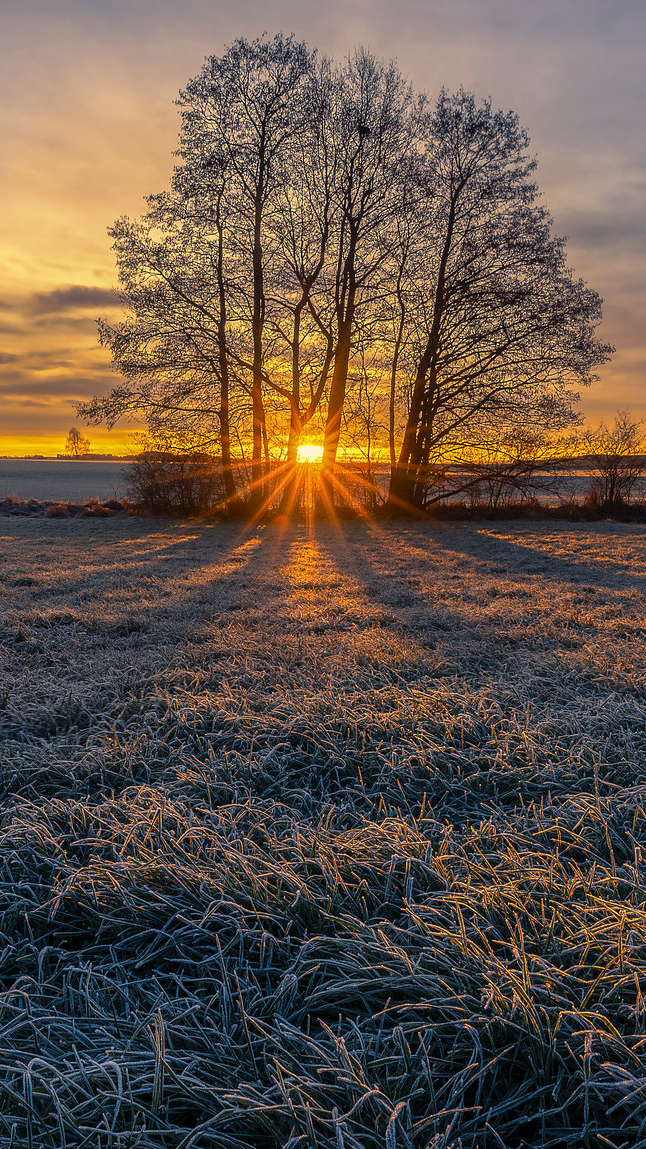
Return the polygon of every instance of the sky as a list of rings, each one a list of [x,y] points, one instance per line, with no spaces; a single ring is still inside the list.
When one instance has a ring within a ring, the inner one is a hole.
[[[514,109],[530,135],[543,200],[554,217],[556,234],[568,236],[569,263],[605,299],[601,337],[618,348],[611,362],[599,368],[599,380],[582,395],[581,408],[589,422],[612,418],[618,407],[646,417],[646,0],[234,0],[25,0],[0,0],[0,454],[62,452],[69,427],[78,424],[73,402],[106,392],[117,380],[96,337],[95,317],[116,317],[111,290],[117,282],[107,229],[120,215],[141,216],[145,196],[168,186],[179,123],[175,97],[208,55],[219,54],[235,37],[290,32],[337,59],[360,44],[397,64],[417,88],[435,96],[441,88],[466,87],[504,109]],[[88,431],[93,450],[123,453],[131,449],[131,427]]]

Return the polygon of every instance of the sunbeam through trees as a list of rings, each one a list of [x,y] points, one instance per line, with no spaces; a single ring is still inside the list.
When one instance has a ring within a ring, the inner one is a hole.
[[[391,465],[387,510],[394,514],[425,507],[439,467],[463,458],[489,460],[517,432],[544,435],[576,423],[578,391],[613,350],[595,337],[602,301],[567,268],[563,239],[554,236],[549,214],[539,200],[527,135],[513,112],[502,113],[469,92],[442,93],[435,102],[415,93],[396,67],[359,49],[338,66],[289,36],[237,41],[219,57],[211,56],[180,95],[181,128],[178,161],[169,190],[152,196],[141,220],[119,219],[112,229],[125,319],[117,323],[100,322],[100,337],[122,379],[110,393],[77,408],[89,422],[113,424],[127,414],[142,417],[155,444],[164,449],[209,452],[221,462],[228,507],[258,516],[272,499],[289,516],[299,493],[298,450],[305,438],[323,446],[317,496],[323,513],[334,513],[335,500],[348,491],[343,459],[367,462],[360,481],[378,495],[372,470],[375,458]]]

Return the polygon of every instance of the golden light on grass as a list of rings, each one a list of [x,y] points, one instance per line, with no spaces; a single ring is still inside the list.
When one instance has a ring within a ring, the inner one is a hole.
[[[318,445],[305,443],[299,446],[297,452],[297,459],[299,463],[311,463],[320,462],[323,456],[323,447]]]

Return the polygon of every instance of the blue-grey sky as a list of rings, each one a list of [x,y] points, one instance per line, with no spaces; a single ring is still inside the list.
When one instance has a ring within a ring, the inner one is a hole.
[[[514,108],[529,132],[538,162],[538,181],[559,233],[568,235],[570,264],[605,298],[603,337],[618,346],[614,360],[600,370],[600,381],[584,394],[582,407],[592,422],[622,406],[646,414],[646,0],[339,0],[84,0],[0,0],[0,451],[58,449],[74,417],[71,401],[106,389],[112,381],[105,352],[97,348],[93,317],[105,312],[115,271],[106,228],[119,214],[141,214],[144,195],[165,186],[172,167],[178,121],[173,99],[207,54],[218,53],[236,37],[286,31],[338,58],[360,43],[382,56],[395,58],[416,87],[435,95],[442,88],[468,87],[503,108]],[[126,435],[118,433],[101,444],[119,451],[127,445]]]

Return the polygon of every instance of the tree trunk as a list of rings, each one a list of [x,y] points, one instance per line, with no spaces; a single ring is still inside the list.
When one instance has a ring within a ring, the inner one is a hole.
[[[431,444],[428,424],[424,425],[424,409],[429,410],[437,385],[437,359],[440,343],[440,327],[444,309],[446,272],[453,236],[459,195],[462,189],[461,184],[453,194],[447,222],[447,228],[438,272],[433,311],[433,318],[427,343],[417,369],[406,428],[398,462],[392,473],[386,512],[394,515],[406,510],[419,512],[421,508],[421,496],[427,476]],[[430,370],[430,377],[428,390],[426,386],[426,377]]]
[[[228,370],[222,370],[221,362],[221,390],[220,421],[221,456],[226,497],[230,513],[238,513],[240,501],[234,474],[231,451],[231,443],[229,413],[229,391]]]
[[[220,201],[218,199],[216,223],[218,234],[218,253],[217,272],[219,299],[218,352],[220,375],[220,434],[223,475],[227,501],[230,513],[238,513],[241,506],[233,471],[231,451],[231,443],[229,409],[229,379],[226,337],[227,312],[223,265],[223,226],[220,214]]]
[[[262,271],[260,250],[258,244],[258,250],[254,249],[254,310],[252,327],[253,337],[252,398],[252,489],[250,501],[253,506],[259,505],[262,499],[263,459],[263,436],[265,419],[262,392],[262,339],[264,303],[262,295]]]
[[[399,458],[396,466],[392,471],[388,498],[386,506],[386,512],[396,516],[403,511],[412,511],[416,509],[416,489],[418,485],[420,454],[418,443],[418,433],[424,428],[420,426],[426,382],[426,378],[433,352],[432,342],[430,337],[417,369],[411,400],[411,405]]]
[[[286,481],[280,504],[280,513],[289,518],[293,512],[298,495],[299,474],[297,468],[298,445],[302,427],[300,391],[300,336],[302,311],[307,301],[310,288],[308,283],[294,311],[294,324],[291,348],[292,372],[292,388],[290,400],[290,422],[288,438],[286,464],[287,468]]]
[[[263,440],[266,435],[264,406],[262,394],[262,341],[265,311],[262,238],[263,187],[265,176],[265,146],[263,125],[263,133],[260,144],[259,159],[259,172],[255,195],[254,210],[253,273],[253,303],[252,326],[253,350],[252,379],[252,488],[250,498],[250,508],[255,511],[261,504],[263,496]]]
[[[399,360],[404,332],[406,312],[404,301],[402,295],[402,280],[404,268],[403,262],[399,269],[397,283],[397,296],[400,314],[391,367],[389,406],[389,448],[391,472],[391,477],[396,465],[395,426],[396,402],[396,385]]]
[[[325,430],[321,475],[321,499],[323,512],[330,514],[334,505],[334,474],[340,434],[342,415],[345,401],[353,321],[353,305],[349,304],[345,318],[339,332],[339,339],[336,351]]]
[[[297,399],[292,395],[290,415],[290,423],[287,448],[287,456],[286,460],[287,470],[286,484],[283,493],[280,506],[280,514],[290,517],[294,510],[299,493],[298,489],[300,480],[297,464],[299,441],[302,429],[302,422],[299,412]]]

